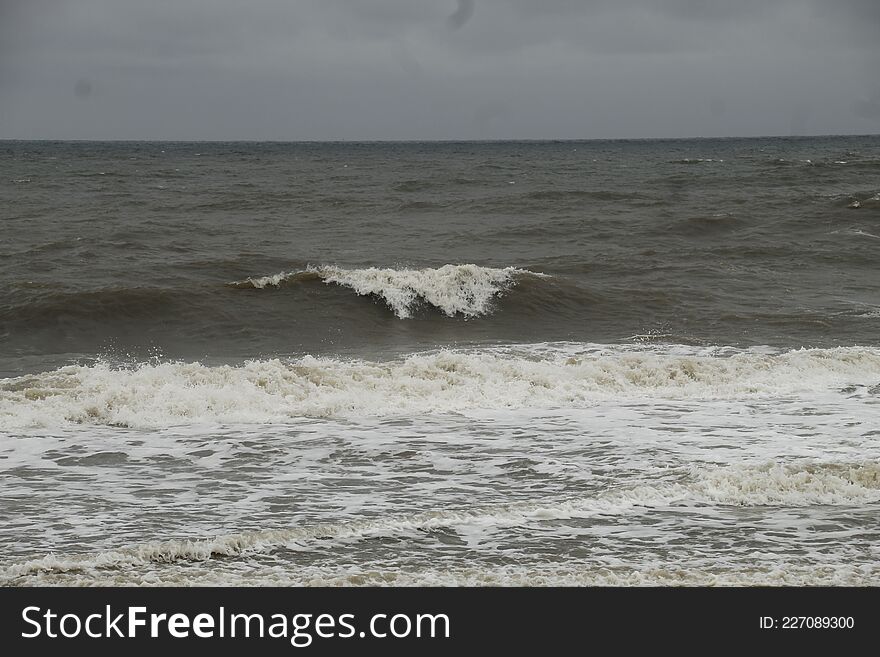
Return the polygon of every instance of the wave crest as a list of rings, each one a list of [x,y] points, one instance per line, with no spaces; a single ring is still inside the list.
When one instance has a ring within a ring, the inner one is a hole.
[[[119,369],[102,362],[91,366],[67,366],[51,372],[0,380],[0,429],[80,424],[144,428],[223,423],[286,423],[297,417],[387,416],[523,408],[581,408],[612,399],[724,399],[830,390],[861,386],[869,395],[880,378],[880,350],[868,348],[807,349],[775,354],[752,350],[726,352],[718,348],[698,350],[686,347],[652,348],[573,344],[427,352],[392,361],[353,361],[308,356],[290,361],[251,361],[239,366],[206,366],[199,363],[170,362]]]
[[[383,299],[398,318],[410,318],[421,303],[438,309],[448,316],[478,317],[490,312],[491,300],[515,284],[517,277],[524,276],[544,277],[544,275],[512,267],[500,268],[481,267],[473,264],[454,265],[448,264],[438,268],[408,269],[378,268],[348,269],[333,266],[311,267],[301,271],[286,272],[230,283],[233,287],[255,288],[278,287],[285,283],[319,280],[349,288],[363,296],[371,295]]]

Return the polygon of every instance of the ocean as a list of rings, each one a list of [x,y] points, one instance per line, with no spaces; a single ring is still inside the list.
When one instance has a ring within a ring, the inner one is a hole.
[[[317,143],[0,142],[0,585],[880,585],[880,136],[845,137],[536,142]]]

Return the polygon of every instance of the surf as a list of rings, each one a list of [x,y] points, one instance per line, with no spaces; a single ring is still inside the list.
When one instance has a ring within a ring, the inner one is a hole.
[[[613,489],[588,497],[525,502],[485,507],[434,510],[411,514],[345,522],[309,524],[276,529],[254,530],[202,538],[168,540],[117,548],[94,554],[49,555],[11,564],[0,572],[0,584],[26,584],[29,578],[50,573],[77,573],[100,577],[117,571],[159,564],[179,564],[231,559],[245,561],[254,555],[265,554],[290,546],[304,547],[319,541],[357,541],[379,536],[404,535],[422,531],[469,526],[498,528],[527,526],[599,515],[613,516],[660,508],[692,508],[704,506],[782,506],[798,508],[814,505],[861,505],[880,502],[880,464],[869,462],[805,462],[782,464],[773,462],[719,467],[692,467],[676,482]]]
[[[125,367],[102,361],[86,365],[69,365],[52,371],[0,380],[0,429],[86,425],[150,428],[189,425],[287,423],[296,418],[378,417],[526,408],[587,408],[596,403],[672,399],[746,399],[810,393],[857,395],[873,400],[880,377],[880,349],[864,347],[792,350],[778,353],[768,349],[698,348],[681,345],[593,345],[582,343],[557,343],[469,349],[441,349],[383,361],[306,356],[288,359],[250,360],[241,365],[210,366],[197,362],[147,362]]]

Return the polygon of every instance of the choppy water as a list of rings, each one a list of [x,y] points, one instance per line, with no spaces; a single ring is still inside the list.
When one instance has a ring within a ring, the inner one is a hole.
[[[0,584],[880,584],[880,272],[880,137],[794,139],[406,144],[0,143]]]

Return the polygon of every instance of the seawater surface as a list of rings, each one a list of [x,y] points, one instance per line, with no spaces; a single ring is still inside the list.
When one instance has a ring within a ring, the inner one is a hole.
[[[880,136],[706,140],[446,143],[174,143],[0,142],[0,548],[0,584],[680,585],[880,585],[880,273]]]

